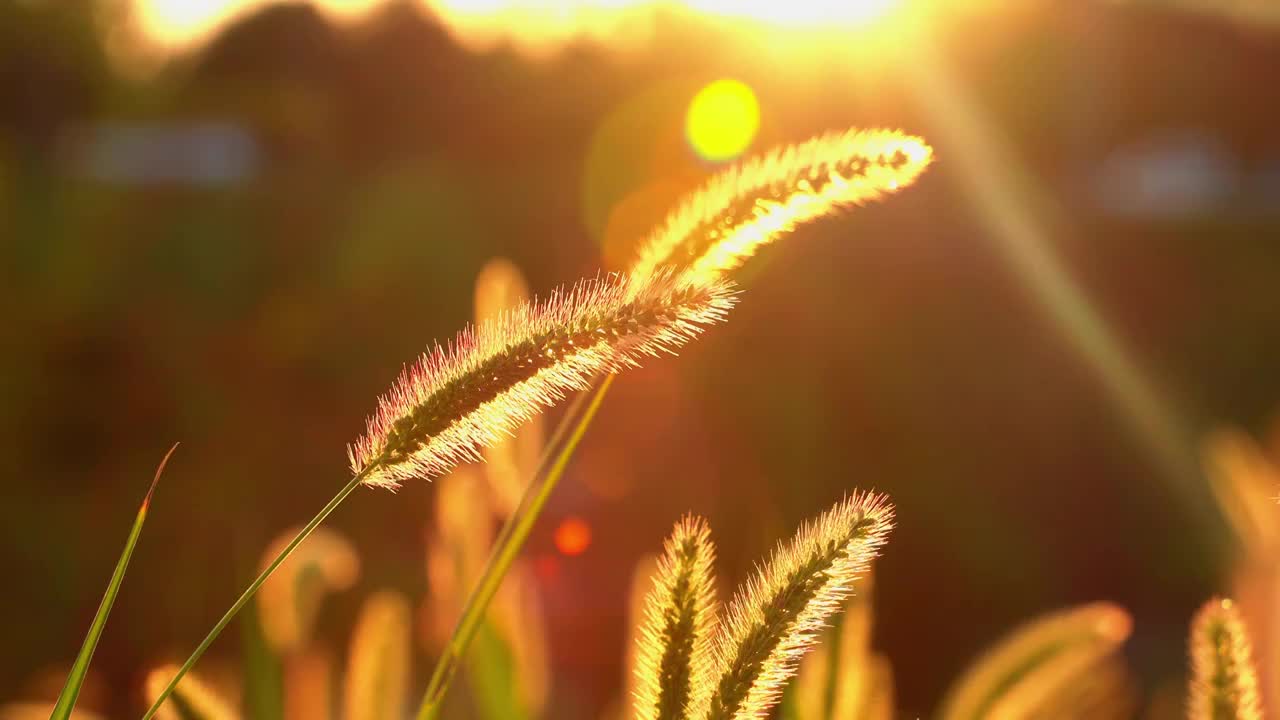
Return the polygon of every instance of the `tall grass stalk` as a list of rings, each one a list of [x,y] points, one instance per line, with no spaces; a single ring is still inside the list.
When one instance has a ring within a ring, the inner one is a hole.
[[[306,524],[273,561],[269,563],[214,626],[159,694],[141,720],[151,720],[164,702],[172,693],[180,681],[192,668],[236,615],[246,606],[262,585],[278,566],[286,560],[296,547],[309,537],[315,530],[365,479],[374,466],[370,466],[358,473]]]
[[[587,391],[580,394],[570,406],[565,417],[555,431],[546,452],[517,509],[506,522],[494,544],[494,549],[477,585],[469,597],[452,635],[434,669],[417,715],[418,720],[432,720],[439,717],[448,688],[506,573],[518,555],[532,528],[600,407],[615,377],[608,374],[589,398]],[[555,450],[566,431],[568,435],[561,449]],[[574,423],[580,410],[582,415]]]

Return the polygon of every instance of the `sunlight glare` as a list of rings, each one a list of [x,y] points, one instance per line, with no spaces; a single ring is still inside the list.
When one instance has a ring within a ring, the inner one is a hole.
[[[687,0],[686,4],[691,8],[709,15],[743,18],[769,24],[796,27],[813,27],[852,26],[867,23],[884,15],[897,4],[900,0],[796,0],[779,2],[775,0]]]
[[[738,21],[748,25],[810,30],[845,29],[867,25],[884,17],[903,0],[688,0],[664,3],[657,0],[417,0],[440,17],[462,43],[473,49],[487,49],[506,41],[534,55],[547,54],[583,37],[604,42],[618,50],[644,42],[648,22],[658,8],[672,6],[707,17]],[[160,48],[171,50],[189,48],[208,38],[226,23],[269,4],[270,0],[132,0],[138,26],[146,38]],[[331,17],[346,18],[359,16],[388,0],[310,0]]]
[[[686,118],[686,135],[695,152],[704,159],[714,161],[724,161],[734,158],[747,149],[758,131],[760,118],[759,107],[755,94],[750,87],[739,81],[731,79],[721,79],[713,82],[701,89],[692,100]]]

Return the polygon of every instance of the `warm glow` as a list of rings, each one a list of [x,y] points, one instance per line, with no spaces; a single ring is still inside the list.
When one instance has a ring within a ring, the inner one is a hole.
[[[590,526],[583,520],[577,517],[569,517],[562,521],[555,531],[554,536],[554,541],[557,548],[561,553],[567,556],[574,556],[582,554],[591,545],[592,535]]]
[[[757,132],[760,118],[758,102],[752,89],[738,80],[722,79],[711,83],[698,92],[691,103],[686,118],[686,136],[696,153],[707,160],[722,161],[734,158],[747,149]]]
[[[900,0],[687,0],[687,5],[706,14],[747,19],[778,25],[822,27],[859,25],[877,19],[894,7]]]
[[[644,42],[653,9],[676,6],[704,16],[742,21],[749,24],[809,29],[846,29],[879,20],[903,0],[685,0],[681,2],[661,2],[657,0],[418,0],[438,15],[466,46],[481,50],[506,41],[533,54],[546,54],[582,37],[606,42],[613,48]],[[141,32],[161,49],[182,49],[204,41],[225,23],[269,4],[271,0],[133,0]],[[384,0],[311,0],[329,15],[344,17],[360,15]]]
[[[226,23],[273,3],[268,0],[133,0],[139,29],[147,39],[164,49],[181,49],[190,47],[206,40]],[[342,18],[361,14],[378,4],[381,0],[312,0],[313,4],[329,15]]]

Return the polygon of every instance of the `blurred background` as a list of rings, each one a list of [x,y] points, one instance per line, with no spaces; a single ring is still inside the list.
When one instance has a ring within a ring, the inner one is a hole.
[[[346,0],[282,4],[244,0],[0,0],[0,563],[8,580],[0,597],[0,698],[36,698],[55,690],[88,625],[150,474],[169,445],[180,440],[95,661],[98,709],[115,718],[141,712],[140,679],[157,661],[183,658],[240,591],[272,537],[311,516],[347,478],[344,449],[402,364],[469,321],[475,273],[497,255],[519,264],[536,293],[628,262],[632,250],[680,196],[730,160],[833,128],[888,125],[927,137],[938,161],[916,186],[887,200],[802,229],[748,265],[739,310],[677,359],[658,360],[620,379],[527,547],[547,613],[554,718],[596,718],[621,692],[631,569],[687,510],[709,517],[725,579],[739,582],[778,539],[855,487],[883,490],[897,503],[899,525],[877,569],[875,644],[893,660],[903,714],[928,714],[951,679],[977,651],[1021,619],[1072,603],[1112,599],[1137,618],[1127,656],[1149,692],[1182,678],[1186,624],[1197,605],[1223,586],[1228,535],[1200,470],[1199,441],[1223,423],[1266,437],[1280,382],[1280,14],[1264,3],[1005,0],[873,0],[710,3]],[[364,584],[421,596],[433,485],[420,481],[396,493],[359,492],[330,520],[361,552]],[[359,604],[351,592],[325,604],[320,629],[340,644]],[[209,657],[235,660],[239,638],[227,632]],[[430,658],[417,654],[413,686],[424,686]]]

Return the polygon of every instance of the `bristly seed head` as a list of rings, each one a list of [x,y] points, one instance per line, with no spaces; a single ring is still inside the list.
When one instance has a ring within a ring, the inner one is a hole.
[[[892,528],[893,510],[882,495],[856,493],[802,528],[787,544],[780,546],[730,603],[716,633],[712,680],[694,701],[692,717],[718,720],[764,718],[778,700],[786,681],[793,676],[801,656],[815,641],[827,618],[837,611],[852,591],[853,582],[865,572]]]
[[[783,147],[735,166],[711,179],[705,187],[690,196],[643,245],[632,272],[641,276],[667,266],[708,280],[740,266],[761,247],[801,224],[849,206],[867,202],[911,184],[931,164],[932,150],[922,139],[891,130],[851,130],[819,136],[801,144]]]
[[[351,467],[368,485],[393,488],[408,478],[438,476],[459,463],[480,460],[480,449],[507,435],[522,422],[563,398],[567,392],[585,388],[593,376],[637,366],[643,357],[671,353],[717,321],[734,305],[734,290],[726,281],[699,282],[664,271],[645,277],[610,275],[558,290],[545,301],[524,304],[494,320],[462,331],[448,348],[435,347],[407,370],[380,401],[363,437],[348,449]]]
[[[715,620],[715,593],[713,571],[715,553],[706,520],[689,515],[678,523],[664,547],[664,552],[654,575],[652,588],[645,601],[644,619],[638,640],[638,653],[635,670],[635,720],[683,720],[687,715],[690,696],[709,683],[710,643]]]
[[[1250,641],[1241,615],[1231,600],[1215,598],[1204,605],[1193,620],[1190,636],[1190,650],[1192,675],[1188,715],[1191,720],[1260,720],[1263,716],[1260,704],[1257,673],[1253,661]]]

